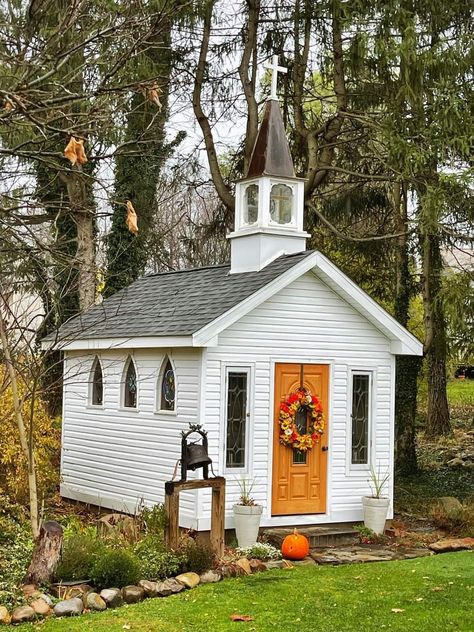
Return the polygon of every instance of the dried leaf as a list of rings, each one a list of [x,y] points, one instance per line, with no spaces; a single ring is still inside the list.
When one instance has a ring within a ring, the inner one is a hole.
[[[135,210],[131,201],[128,200],[126,204],[127,208],[126,224],[129,231],[136,236],[138,233],[137,215]]]
[[[8,113],[8,111],[12,111],[14,108],[14,104],[13,106],[12,102],[6,100],[4,103],[4,108]]]
[[[161,90],[157,84],[145,90],[145,95],[148,100],[156,105],[161,112],[162,106],[162,102],[161,104],[160,98]]]
[[[69,142],[64,150],[65,157],[69,159],[73,167],[77,164],[82,165],[87,162],[87,157],[84,150],[84,139],[77,139],[72,135]]]
[[[229,616],[232,621],[238,621],[249,622],[254,620],[253,616],[247,615],[233,614]]]
[[[391,612],[397,613],[401,613],[406,611],[403,609],[397,608],[393,608],[392,607]]]

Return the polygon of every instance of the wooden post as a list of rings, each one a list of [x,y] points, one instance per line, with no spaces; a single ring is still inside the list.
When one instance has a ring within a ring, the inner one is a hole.
[[[212,488],[211,526],[210,541],[213,552],[217,557],[221,557],[224,552],[225,514],[225,478],[221,477],[216,477],[212,479],[188,481],[168,481],[165,485],[165,508],[168,520],[165,536],[166,545],[172,549],[177,548],[179,541],[179,495],[180,491],[193,489],[208,488]]]

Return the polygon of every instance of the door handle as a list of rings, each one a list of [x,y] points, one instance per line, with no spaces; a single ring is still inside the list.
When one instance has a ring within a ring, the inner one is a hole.
[[[323,446],[322,449],[323,453],[324,452],[328,451],[328,446]]]

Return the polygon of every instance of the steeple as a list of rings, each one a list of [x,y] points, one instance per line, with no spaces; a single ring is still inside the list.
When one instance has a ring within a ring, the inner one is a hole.
[[[303,231],[304,187],[303,179],[295,177],[294,167],[276,94],[276,84],[277,72],[287,72],[277,65],[277,56],[273,56],[273,64],[266,66],[273,70],[271,94],[266,103],[263,117],[252,153],[246,177],[236,184],[235,230],[228,236],[231,241],[231,273],[260,270],[282,254],[291,254],[304,251],[309,234]]]

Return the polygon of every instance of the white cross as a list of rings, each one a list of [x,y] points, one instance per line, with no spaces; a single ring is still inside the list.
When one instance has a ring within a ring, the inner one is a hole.
[[[278,72],[287,73],[287,68],[278,66],[278,55],[273,55],[272,62],[268,61],[264,63],[264,68],[272,70],[271,90],[270,99],[277,100],[277,80]]]

